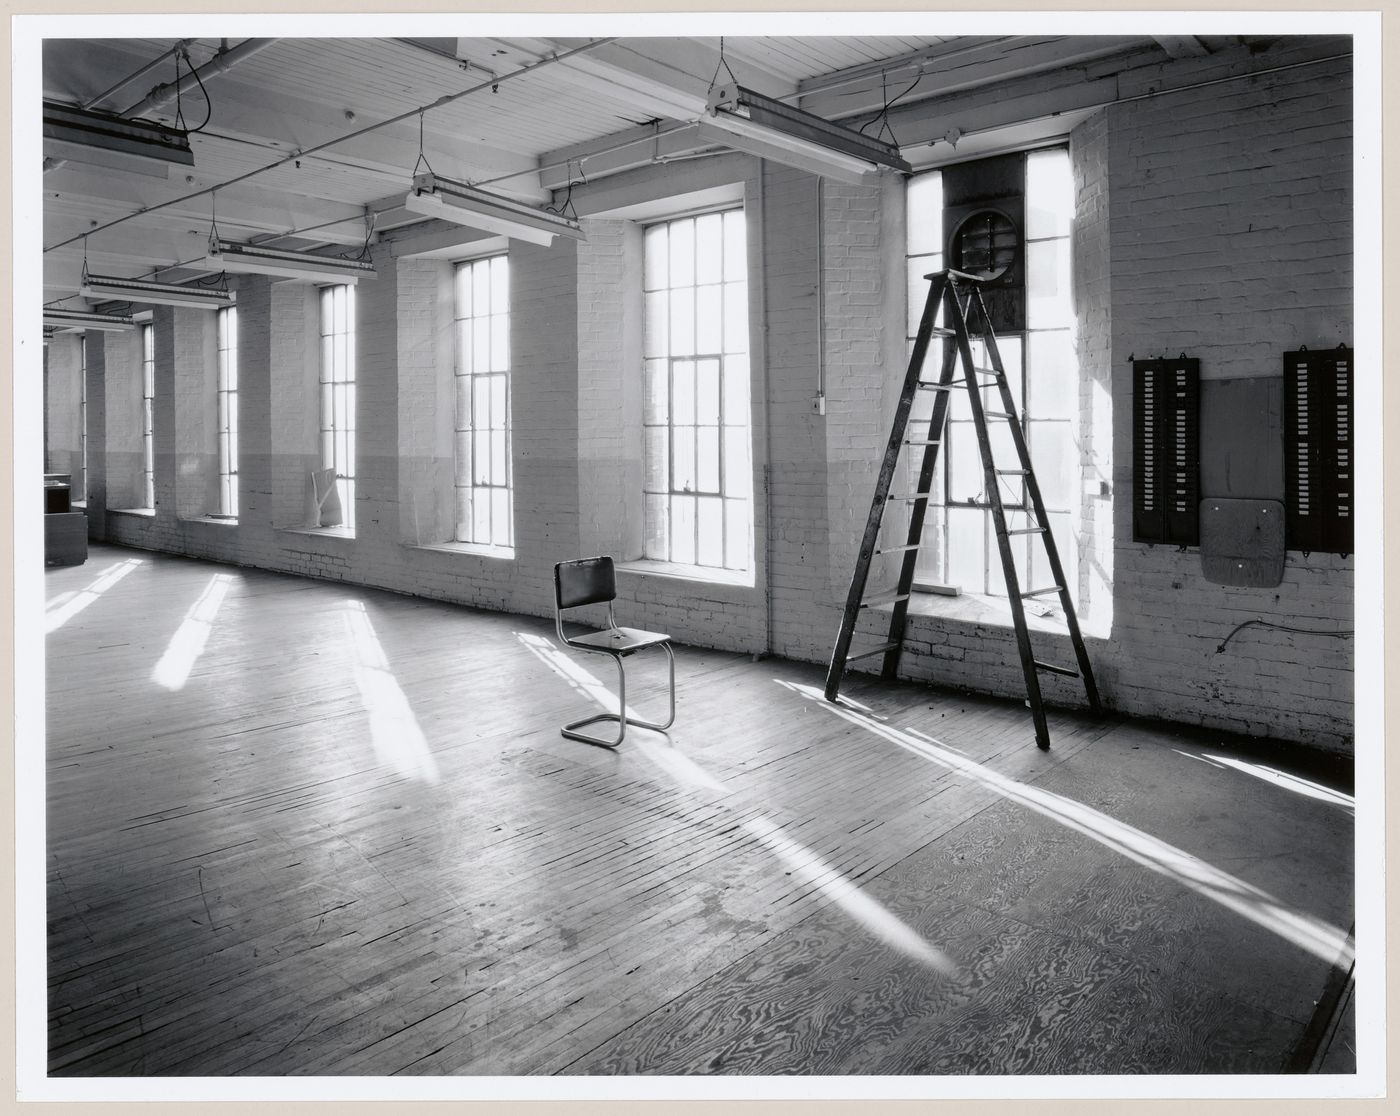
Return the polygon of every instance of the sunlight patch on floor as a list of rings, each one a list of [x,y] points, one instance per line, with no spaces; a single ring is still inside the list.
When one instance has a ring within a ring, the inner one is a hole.
[[[347,601],[344,615],[346,627],[354,648],[353,672],[362,707],[368,715],[372,748],[379,761],[401,775],[432,784],[439,782],[439,770],[417,719],[387,660],[377,634],[362,602]]]
[[[918,738],[913,733],[876,722],[850,709],[826,702],[820,689],[776,679],[780,685],[853,724],[921,758],[957,772],[998,793],[1104,845],[1123,856],[1205,896],[1328,963],[1345,969],[1355,960],[1354,944],[1346,932],[1302,911],[1289,907],[1269,894],[1188,853],[1101,812],[1063,796],[1008,777],[963,756],[930,737]]]
[[[50,634],[62,627],[71,619],[91,604],[133,570],[142,563],[141,559],[132,558],[109,567],[83,589],[78,591],[61,606],[46,611],[46,634]]]
[[[216,617],[224,598],[234,579],[231,574],[215,574],[193,606],[189,610],[169,642],[165,651],[152,672],[152,680],[169,690],[176,691],[184,686],[195,664],[204,651]]]

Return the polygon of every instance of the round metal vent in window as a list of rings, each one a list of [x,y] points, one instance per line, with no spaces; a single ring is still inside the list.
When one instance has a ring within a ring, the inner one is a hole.
[[[999,279],[1015,261],[1019,238],[1016,227],[1006,215],[995,209],[984,209],[969,215],[956,228],[951,239],[951,260],[953,268],[986,280]]]

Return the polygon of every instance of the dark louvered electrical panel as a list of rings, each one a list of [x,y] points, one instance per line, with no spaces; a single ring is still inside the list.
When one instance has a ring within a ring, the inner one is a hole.
[[[1286,544],[1289,549],[1344,554],[1351,554],[1354,540],[1353,516],[1354,466],[1352,395],[1353,350],[1343,346],[1333,350],[1310,351],[1306,349],[1285,353],[1285,488]]]
[[[1199,360],[1182,356],[1176,359],[1133,360],[1133,459],[1134,481],[1133,534],[1134,541],[1192,546],[1199,544]]]

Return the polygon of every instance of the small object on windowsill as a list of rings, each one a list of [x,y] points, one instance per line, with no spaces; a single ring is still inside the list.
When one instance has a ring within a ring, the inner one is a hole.
[[[960,586],[929,583],[916,583],[914,587],[917,591],[945,596],[956,597],[961,595]]]

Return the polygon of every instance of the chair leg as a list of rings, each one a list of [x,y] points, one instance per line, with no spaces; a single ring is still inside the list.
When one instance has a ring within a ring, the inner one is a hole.
[[[669,643],[660,645],[667,654],[669,671],[669,716],[665,722],[651,722],[636,718],[626,717],[626,679],[622,656],[613,656],[619,672],[619,713],[603,712],[568,724],[561,729],[561,734],[566,738],[594,744],[603,747],[615,748],[623,742],[628,725],[662,731],[666,730],[674,723],[676,711],[675,672],[674,654]],[[602,722],[612,722],[618,725],[617,739],[610,740],[577,731],[585,726]]]
[[[626,704],[626,685],[625,672],[621,656],[613,656],[619,673],[619,713],[599,713],[568,724],[561,729],[561,735],[566,738],[610,748],[615,748],[621,744],[625,736],[628,721],[625,716]],[[610,740],[590,734],[577,731],[585,726],[602,722],[612,722],[618,725],[617,738]]]

